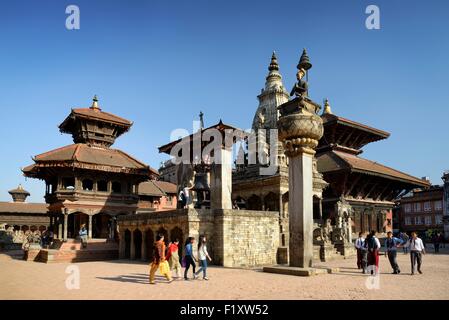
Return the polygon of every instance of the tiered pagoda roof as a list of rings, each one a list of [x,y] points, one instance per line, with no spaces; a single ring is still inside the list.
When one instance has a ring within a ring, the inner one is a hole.
[[[375,198],[382,201],[392,201],[402,190],[410,190],[417,187],[421,188],[430,186],[429,182],[410,175],[373,161],[357,156],[363,152],[362,148],[369,143],[389,138],[389,133],[333,114],[326,100],[324,112],[322,116],[324,129],[324,134],[319,143],[316,154],[318,169],[325,176],[325,180],[331,182],[331,187],[335,191],[335,195],[342,194],[347,197],[360,199]]]
[[[148,172],[152,175],[157,176],[158,172],[156,170],[137,160],[121,150],[107,148],[107,149],[91,147],[85,144],[73,144],[38,155],[33,158],[35,164],[26,167],[22,170],[27,176],[34,177],[38,175],[41,168],[59,168],[63,167],[88,169],[112,172],[135,174],[144,174]]]
[[[25,176],[36,178],[43,178],[47,175],[55,173],[54,169],[63,168],[74,168],[117,173],[131,174],[155,178],[158,176],[158,172],[147,165],[120,150],[110,148],[116,138],[129,130],[133,123],[127,120],[112,114],[102,111],[98,104],[98,100],[95,95],[91,108],[78,108],[72,109],[70,114],[62,123],[59,127],[61,132],[72,134],[74,143],[70,145],[43,153],[34,157],[34,164],[26,167],[23,170]]]

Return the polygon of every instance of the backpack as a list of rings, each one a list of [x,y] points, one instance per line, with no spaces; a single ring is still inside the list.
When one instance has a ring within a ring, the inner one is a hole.
[[[378,246],[376,242],[374,237],[370,237],[370,238],[365,240],[365,243],[368,248],[369,249],[371,250],[369,251],[373,251],[374,249],[378,249]]]

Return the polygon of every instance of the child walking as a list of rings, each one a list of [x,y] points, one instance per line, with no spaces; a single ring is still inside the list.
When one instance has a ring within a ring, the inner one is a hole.
[[[171,271],[175,271],[177,278],[181,278],[182,274],[181,266],[179,256],[179,241],[177,238],[174,242],[169,245],[167,254],[166,259],[169,263]]]
[[[206,236],[202,235],[199,240],[198,247],[198,252],[200,263],[200,267],[199,269],[196,273],[196,275],[199,275],[202,270],[203,274],[203,279],[206,280],[210,280],[207,276],[207,267],[208,265],[207,260],[212,261],[208,253],[206,243],[207,241]]]
[[[196,260],[193,254],[193,243],[195,242],[195,238],[194,237],[190,237],[186,240],[185,251],[185,264],[184,279],[189,281],[188,274],[189,267],[192,266],[193,276],[195,280],[197,277],[195,273],[196,266],[195,263]]]

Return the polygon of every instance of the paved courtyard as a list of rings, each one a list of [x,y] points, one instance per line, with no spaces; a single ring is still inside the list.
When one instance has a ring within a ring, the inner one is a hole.
[[[193,281],[175,281],[169,284],[159,277],[157,285],[149,285],[147,273],[149,269],[147,264],[128,261],[91,262],[73,264],[79,267],[80,275],[80,289],[66,289],[66,280],[70,275],[66,273],[67,263],[55,264],[46,264],[22,261],[4,253],[0,253],[0,299],[418,299],[449,299],[449,251],[447,247],[441,255],[428,254],[423,257],[423,275],[410,276],[409,256],[400,253],[398,258],[402,271],[401,275],[392,275],[387,258],[380,256],[381,271],[379,289],[367,289],[366,282],[369,277],[360,273],[355,267],[355,259],[339,260],[326,263],[325,266],[340,267],[340,273],[314,276],[309,278],[263,273],[259,269],[251,270],[231,269],[216,267],[209,267],[210,281],[197,280]]]

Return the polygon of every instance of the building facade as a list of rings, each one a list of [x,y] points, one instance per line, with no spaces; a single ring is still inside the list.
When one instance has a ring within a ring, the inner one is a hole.
[[[38,230],[42,232],[48,229],[50,225],[50,217],[48,213],[48,205],[44,203],[30,203],[26,202],[26,198],[31,194],[24,189],[20,184],[17,188],[9,191],[9,192],[13,199],[13,202],[0,202],[0,225],[3,225],[5,230],[9,230],[11,227],[14,232],[36,231]]]
[[[398,204],[398,209],[399,231],[403,231],[407,232],[416,231],[422,233],[428,230],[435,230],[442,233],[444,229],[443,222],[443,200],[444,190],[443,186],[434,185],[427,189],[416,189],[401,198]]]
[[[443,218],[444,232],[444,236],[446,240],[449,240],[449,171],[445,171],[442,178],[444,183],[443,186]]]

